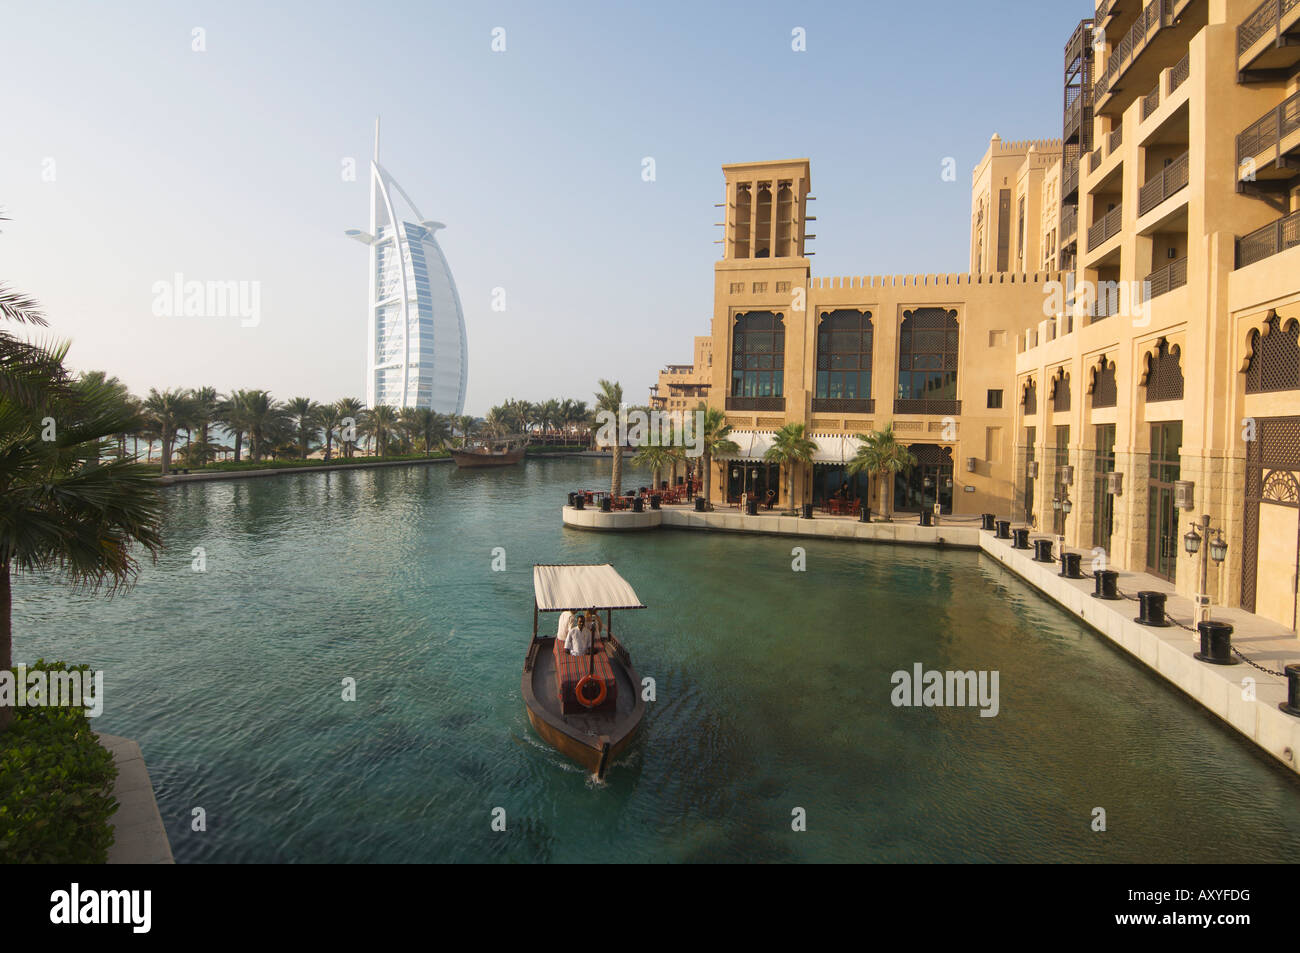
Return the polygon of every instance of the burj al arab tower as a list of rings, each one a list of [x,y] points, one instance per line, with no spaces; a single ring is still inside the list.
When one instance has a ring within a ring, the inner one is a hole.
[[[369,246],[369,295],[366,398],[367,406],[431,408],[443,414],[461,415],[465,400],[468,363],[466,327],[458,293],[448,264],[434,234],[445,225],[424,218],[404,190],[379,163],[379,123],[376,119],[374,156],[370,164],[370,205],[369,232],[350,228],[346,234]]]

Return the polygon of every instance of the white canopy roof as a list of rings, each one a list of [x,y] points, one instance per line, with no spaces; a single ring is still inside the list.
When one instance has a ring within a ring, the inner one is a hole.
[[[846,463],[856,455],[861,442],[853,434],[812,434],[811,439],[818,445],[813,458],[814,463],[824,463],[837,464]]]
[[[535,565],[533,573],[536,606],[541,611],[551,611],[597,609],[624,609],[645,608],[628,583],[608,564],[596,565]]]
[[[733,430],[730,434],[730,439],[734,441],[740,449],[738,453],[719,455],[718,459],[735,460],[763,460],[765,452],[773,445],[775,433],[771,431],[759,431]]]

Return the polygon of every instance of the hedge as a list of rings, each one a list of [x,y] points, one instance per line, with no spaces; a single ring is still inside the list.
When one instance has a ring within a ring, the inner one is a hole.
[[[114,838],[110,820],[119,804],[111,795],[117,772],[111,753],[99,743],[83,707],[16,707],[9,729],[0,733],[0,863],[104,863]],[[67,666],[61,662],[36,661],[26,671],[88,671],[90,666]]]

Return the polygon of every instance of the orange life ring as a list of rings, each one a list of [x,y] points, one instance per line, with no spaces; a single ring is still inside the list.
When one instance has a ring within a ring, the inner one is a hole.
[[[587,708],[594,708],[599,706],[605,701],[607,694],[607,687],[603,679],[598,679],[594,675],[588,674],[579,680],[575,688],[575,694],[578,702]],[[594,700],[588,700],[584,693],[584,686],[594,682],[600,690]]]

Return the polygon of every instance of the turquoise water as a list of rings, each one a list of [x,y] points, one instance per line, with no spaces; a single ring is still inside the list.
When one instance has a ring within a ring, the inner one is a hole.
[[[108,600],[24,580],[15,593],[15,659],[64,658],[105,670],[106,706],[96,728],[139,740],[178,862],[515,861],[1285,861],[1300,852],[1300,783],[1204,711],[980,554],[678,531],[603,536],[562,528],[558,511],[568,488],[608,485],[607,462],[565,458],[496,471],[463,472],[441,465],[197,484],[168,489],[167,553],[129,593]],[[637,741],[601,786],[537,740],[523,712],[518,681],[531,630],[531,564],[609,561],[619,568],[650,609],[615,615],[614,627],[657,690]],[[1000,713],[983,719],[976,709],[891,706],[891,672],[925,668],[999,671]],[[807,571],[791,571],[793,545],[807,549]],[[341,681],[356,678],[357,701],[343,702]],[[193,548],[205,549],[206,573],[191,571]],[[1095,807],[1106,810],[1106,832],[1090,830]],[[806,811],[806,832],[790,829],[794,808]],[[202,807],[208,830],[191,831],[192,811]],[[493,809],[505,808],[506,831],[492,830]],[[504,547],[506,572],[493,572],[494,548]]]

